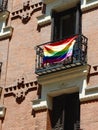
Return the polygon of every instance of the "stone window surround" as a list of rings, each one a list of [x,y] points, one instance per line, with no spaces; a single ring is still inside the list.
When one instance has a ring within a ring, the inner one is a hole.
[[[98,99],[98,86],[87,87],[86,85],[86,80],[84,79],[83,83],[83,87],[82,92],[80,87],[80,89],[78,88],[73,88],[71,91],[70,87],[68,90],[67,88],[65,93],[68,93],[68,91],[73,92],[78,92],[79,90],[79,96],[81,104],[83,102],[84,102]],[[43,98],[33,100],[32,103],[32,108],[35,112],[41,110],[48,109],[52,110],[52,104],[53,94],[52,96],[51,92],[47,93],[46,92],[47,97],[43,99]]]
[[[83,82],[84,85],[83,86],[82,92],[78,87],[80,101],[83,102],[91,100],[94,100],[98,98],[98,86],[88,87],[87,86],[86,81],[86,77]],[[41,99],[36,99],[32,101],[32,106],[33,110],[37,111],[38,110],[45,109],[49,108],[47,109],[52,109],[52,98],[51,94],[52,96],[51,92],[47,93],[46,91],[46,98],[43,98],[43,94],[44,95],[42,91],[42,95]],[[38,25],[41,26],[45,25],[46,24],[51,23],[51,12],[54,8],[55,10],[55,5],[54,7],[52,3],[54,0],[43,0],[43,1],[46,5],[46,10],[45,14],[40,15],[42,16],[37,17],[38,21]],[[82,1],[81,4],[81,9],[84,14],[85,11],[89,11],[89,10],[97,7],[98,6],[98,2],[97,0],[93,0],[93,3],[92,0],[80,0]],[[71,90],[67,90],[65,91],[69,91]],[[55,0],[56,1],[57,3],[57,0]],[[65,0],[60,0],[63,1]],[[58,5],[59,7],[59,4]]]
[[[51,16],[51,11],[54,9],[59,7],[59,5],[62,6],[62,4],[64,1],[68,3],[68,0],[60,0],[62,2],[59,2],[59,0],[55,0],[57,2],[53,2],[53,0],[50,1],[50,2],[47,0],[43,0],[43,1],[46,5],[46,13],[41,15],[42,16],[37,17],[38,21],[38,25],[41,26],[42,26],[48,23],[51,23],[51,19],[52,21]],[[82,12],[84,12],[97,7],[98,5],[98,1],[96,0],[91,1],[93,0],[81,0],[81,8]],[[74,2],[72,3],[75,3],[75,1],[78,2],[79,0],[73,0]],[[69,7],[70,9],[70,4]],[[65,8],[66,10],[66,7]]]
[[[42,88],[41,97],[40,99],[36,99],[32,101],[32,107],[34,111],[42,110],[44,109],[48,109],[52,110],[52,101],[53,97],[60,95],[66,93],[64,94],[68,93],[79,92],[79,96],[80,102],[83,102],[96,99],[98,98],[98,86],[94,87],[96,86],[91,87],[87,87],[87,76],[89,72],[89,65],[85,66],[81,66],[76,69],[69,70],[69,72],[67,71],[60,74],[53,74],[49,76],[49,75],[41,77],[39,77],[38,81],[41,85],[42,83]],[[55,78],[55,79],[53,78],[54,76]],[[60,81],[60,82],[58,81],[59,79]],[[62,82],[61,80],[62,78]],[[67,76],[68,75],[70,76]],[[51,80],[48,80],[49,79]]]

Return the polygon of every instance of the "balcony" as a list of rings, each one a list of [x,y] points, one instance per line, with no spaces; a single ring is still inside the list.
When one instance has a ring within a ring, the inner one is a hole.
[[[88,39],[83,35],[76,35],[75,41],[72,52],[72,55],[68,57],[62,61],[54,63],[48,63],[50,62],[43,64],[44,51],[44,47],[45,45],[54,44],[56,42],[62,41],[60,40],[46,43],[36,46],[36,58],[35,73],[40,76],[43,75],[55,72],[62,70],[73,68],[79,66],[85,65],[87,62],[87,45]],[[68,39],[70,37],[63,39],[64,40]]]

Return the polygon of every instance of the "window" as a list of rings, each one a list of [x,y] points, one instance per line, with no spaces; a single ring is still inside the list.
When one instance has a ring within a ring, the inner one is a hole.
[[[67,94],[59,96],[53,98],[53,104],[52,119],[52,130],[75,130],[73,129],[78,128],[79,130],[80,126],[80,104],[79,97],[79,93],[74,93],[72,94]]]
[[[0,12],[2,9],[2,0],[0,0]]]
[[[7,6],[8,0],[0,0],[0,11],[7,9]]]
[[[78,34],[81,32],[81,17],[80,4],[77,5],[77,6],[71,9],[66,10],[62,12],[53,12],[53,35],[52,40],[56,40],[63,39],[66,37],[69,37],[73,35]]]
[[[0,0],[0,7],[2,4],[2,0]]]

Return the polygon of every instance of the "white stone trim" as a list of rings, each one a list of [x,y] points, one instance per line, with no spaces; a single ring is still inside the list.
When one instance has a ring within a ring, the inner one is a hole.
[[[81,101],[86,101],[91,100],[98,99],[98,86],[88,87],[89,86],[85,87],[85,93],[81,96],[80,94],[80,101],[83,102]]]
[[[88,101],[96,99],[98,99],[98,86],[87,86],[87,74],[89,70],[89,65],[88,67],[86,66],[82,66],[84,67],[80,67],[75,70],[74,69],[64,72],[60,73],[60,75],[57,74],[55,75],[52,74],[51,76],[54,76],[52,77],[51,78],[48,74],[48,77],[46,76],[40,80],[41,84],[42,84],[42,88],[41,99],[40,99],[33,101],[33,103],[32,107],[35,111],[44,109],[48,109],[52,110],[52,101],[53,97],[64,94],[72,93],[77,92],[79,92],[79,97],[81,104],[84,101]],[[49,82],[46,80],[50,79]],[[52,80],[53,78],[54,77],[54,80]],[[81,68],[81,72],[80,70]],[[62,73],[62,77],[61,75]],[[64,74],[65,73],[65,76]]]
[[[94,94],[92,94],[86,95],[80,98],[80,100],[81,102],[86,101],[97,99],[98,99],[98,92]]]
[[[87,3],[87,0],[83,0],[85,1],[81,6],[82,11],[86,11],[90,9],[92,9],[98,7],[98,1],[94,0],[94,2]]]
[[[52,9],[59,11],[69,8],[73,5],[75,5],[76,2],[80,0],[74,0],[73,0],[73,4],[72,5],[72,0],[70,4],[70,0],[50,0],[52,1],[48,0],[43,0],[43,3],[44,1],[47,5],[46,6],[46,11],[45,15],[42,15],[38,17],[38,25],[43,25],[47,23],[51,22],[51,13]],[[92,8],[98,7],[98,1],[97,0],[93,0],[93,2],[88,3],[87,0],[82,0],[84,1],[81,0],[82,1],[81,6],[81,8],[83,12],[89,10],[90,9],[94,9]]]
[[[64,71],[64,69],[62,72],[58,72],[53,74],[49,74],[45,76],[41,76],[41,78],[39,75],[38,82],[42,85],[41,98],[42,99],[34,100],[33,103],[32,107],[35,111],[44,109],[48,109],[52,110],[52,101],[53,97],[63,94],[72,93],[77,92],[82,93],[82,97],[83,97],[85,93],[85,89],[87,85],[86,80],[87,75],[89,68],[89,66],[87,65],[83,66],[81,66],[67,70]]]
[[[12,35],[13,29],[12,27],[6,27],[2,28],[2,31],[0,33],[0,39],[4,38],[9,37]]]
[[[32,106],[33,110],[38,111],[38,110],[42,110],[47,108],[47,101],[45,100],[39,99],[34,100],[32,102]]]
[[[77,66],[77,67],[64,70],[63,70],[59,72],[54,73],[46,75],[47,76],[42,75],[44,76],[39,76],[38,78],[38,82],[43,85],[51,84],[55,82],[63,81],[63,80],[67,82],[67,81],[72,79],[77,78],[84,76],[87,76],[87,74],[89,70],[89,66],[88,65],[84,65],[82,66]],[[49,79],[51,80],[48,80]]]
[[[2,21],[6,20],[9,16],[10,12],[8,11],[2,11],[4,12],[0,12],[0,21]]]
[[[6,26],[7,20],[9,16],[10,13],[7,11],[2,11],[4,12],[0,12],[0,28],[1,26],[0,31],[0,39],[6,38],[11,36],[12,34],[13,28],[9,26],[9,27]]]
[[[4,105],[0,105],[0,118],[4,118],[6,111],[6,107]]]
[[[47,16],[43,15],[38,17],[37,16],[38,21],[38,25],[41,26],[43,25],[51,22],[51,16]]]
[[[81,90],[75,90],[73,90],[77,88],[73,88],[72,90],[73,92],[76,91],[75,92],[79,91],[79,95],[80,101],[81,103],[85,101],[90,101],[91,100],[98,99],[98,86],[92,87],[87,87],[86,80],[84,80],[83,85],[82,93]],[[52,100],[53,96],[52,98],[53,95],[51,93],[50,91],[50,93],[46,93],[46,95],[48,95],[47,99],[37,99],[32,101],[32,106],[33,110],[37,111],[40,110],[47,109],[51,109],[52,111]],[[69,93],[69,90],[71,93],[71,89],[69,88],[70,89],[66,88],[66,92],[65,93]],[[90,94],[89,92],[85,93],[87,92],[85,91],[90,91]],[[64,90],[62,91],[64,92]]]
[[[74,6],[79,0],[72,0],[74,1],[68,0],[50,0],[52,1],[48,1],[44,2],[46,3],[46,11],[45,15],[40,15],[42,16],[37,17],[38,21],[38,25],[43,25],[47,23],[51,22],[51,12],[53,9],[59,11],[63,11],[61,10],[67,9]]]

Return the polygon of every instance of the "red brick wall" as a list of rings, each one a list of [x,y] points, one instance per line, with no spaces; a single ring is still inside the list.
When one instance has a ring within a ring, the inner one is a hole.
[[[96,101],[86,102],[81,104],[81,128],[84,130],[97,130],[98,128],[98,100],[94,100]]]
[[[35,129],[33,130],[47,130],[46,125],[47,127],[47,110],[39,110],[41,111],[37,111],[35,115]]]
[[[51,29],[51,25],[48,25],[41,28],[39,32],[37,29],[38,26],[37,21],[37,17],[42,14],[42,10],[36,10],[32,15],[30,19],[26,24],[22,23],[22,19],[20,18],[19,18],[9,19],[8,24],[8,26],[12,26],[14,29],[13,34],[11,39],[9,40],[0,41],[0,56],[1,62],[3,62],[2,68],[1,79],[1,86],[5,88],[11,87],[12,86],[16,86],[17,89],[18,80],[18,78],[20,82],[23,77],[24,79],[24,83],[28,83],[33,82],[38,79],[37,78],[35,74],[35,65],[36,53],[35,49],[36,45],[41,44],[44,42],[46,42],[50,41],[50,37],[51,33],[50,34]],[[5,117],[2,123],[0,123],[0,130],[46,130],[47,122],[47,110],[36,113],[35,118],[32,114],[32,103],[31,101],[38,98],[37,92],[37,88],[35,89],[29,89],[29,90],[26,94],[24,100],[20,102],[20,103],[16,101],[16,98],[13,92],[15,90],[11,90],[11,94],[5,95],[5,98],[3,98],[3,93],[1,100],[7,108]],[[19,1],[14,0],[14,2],[10,1],[11,5],[9,3],[10,17],[11,18],[12,16],[12,12],[20,9],[23,8],[23,2],[18,0]],[[46,34],[46,37],[44,37],[45,32],[50,32]],[[40,2],[37,0],[36,2],[32,2],[35,3]],[[21,89],[16,90],[21,92]]]
[[[48,110],[47,115],[47,130],[51,130],[52,129],[51,118],[51,110]]]
[[[16,101],[15,97],[11,95],[12,96],[9,96],[5,97],[4,103],[6,107],[7,107],[6,112],[5,118],[2,125],[2,130],[9,130],[7,129],[12,130],[35,130],[35,119],[32,114],[32,102],[31,102],[36,96],[36,91],[32,91],[28,93],[25,97],[25,98],[20,104],[16,102]]]
[[[98,14],[98,9],[94,9],[96,10],[92,10],[87,12],[83,14],[82,19],[82,29],[83,29],[82,31],[84,35],[88,38],[88,54],[87,52],[88,56],[87,54],[88,64],[91,66],[89,78],[89,84],[87,85],[92,86],[96,86],[98,83],[98,77],[97,79],[98,75],[97,77],[98,67],[96,71],[95,71],[93,67],[94,65],[98,65],[98,50],[97,52],[98,44],[98,23],[97,25],[98,21],[98,16],[95,14]]]
[[[96,14],[98,13],[98,9],[94,9],[96,10],[92,10],[87,12],[83,14],[82,19],[82,29],[83,29],[82,31],[84,35],[88,38],[88,51],[87,55],[88,63],[91,67],[89,75],[89,79],[88,86],[96,86],[98,83],[98,69],[95,71],[93,67],[94,65],[98,65],[98,50],[97,52],[98,44],[98,18]],[[81,128],[84,130],[97,130],[98,128],[98,100],[94,101],[90,101],[83,103],[81,103]]]
[[[41,13],[41,11],[35,11],[32,16],[30,20],[25,24],[23,24],[21,19],[20,18],[16,18],[12,20],[9,20],[8,24],[12,26],[14,29],[13,35],[10,41],[9,40],[5,40],[1,42],[0,43],[0,56],[1,60],[3,63],[1,77],[1,86],[5,87],[17,85],[17,81],[22,79],[21,78],[23,77],[25,82],[32,82],[36,80],[35,69],[35,59],[36,55],[34,49],[36,45],[50,41],[51,37],[51,25],[43,26],[45,27],[40,28],[40,31],[37,30],[38,25],[37,22],[37,18]],[[49,114],[46,110],[44,111],[37,112],[34,117],[32,114],[32,105],[31,101],[37,98],[37,92],[36,90],[32,90],[27,93],[24,100],[19,104],[16,100],[14,95],[8,95],[8,96],[4,98],[4,105],[8,107],[7,108],[6,115],[4,120],[2,123],[2,130],[49,130],[52,128],[48,127],[51,124]],[[93,65],[97,64],[98,59],[97,55],[98,55],[97,47],[98,39],[97,33],[98,35],[98,18],[96,14],[98,14],[98,10],[97,9],[92,11],[84,13],[82,19],[83,19],[82,26],[83,30],[83,34],[88,37],[89,40],[88,45],[88,64],[92,66],[91,67],[90,74],[94,73],[94,77],[90,75],[89,84],[90,86],[98,84],[98,79],[96,74],[93,68]],[[90,102],[82,104],[81,105],[81,113],[82,127],[80,128],[85,128],[85,130],[97,130],[98,126],[97,122],[98,120],[97,116],[96,116],[98,113],[97,109],[98,105],[97,101],[93,102]],[[15,0],[11,3],[13,3],[13,9],[9,4],[11,10],[21,9],[23,6],[22,1],[15,1]],[[8,57],[8,61],[6,61],[7,59]]]

